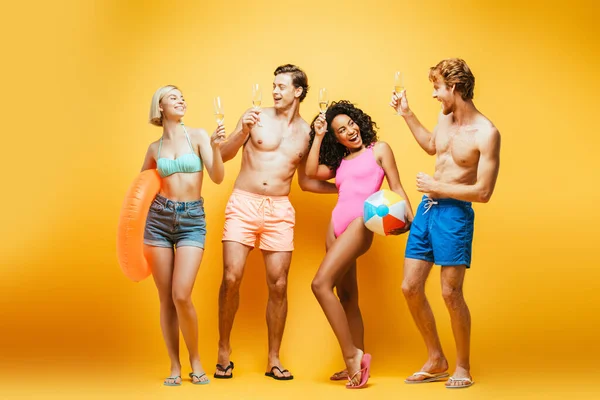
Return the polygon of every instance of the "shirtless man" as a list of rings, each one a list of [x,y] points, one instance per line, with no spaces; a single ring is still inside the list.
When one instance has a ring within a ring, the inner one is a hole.
[[[404,90],[399,96],[394,93],[390,105],[402,115],[419,145],[430,155],[436,155],[435,173],[433,177],[423,173],[417,174],[417,190],[425,194],[415,214],[406,247],[402,289],[414,320],[425,342],[428,352],[428,360],[419,371],[406,379],[405,383],[421,383],[438,381],[447,377],[448,364],[441,347],[432,310],[425,295],[425,283],[434,263],[441,266],[442,294],[449,312],[457,350],[457,364],[453,375],[446,384],[446,388],[465,388],[474,384],[470,372],[470,313],[463,296],[463,283],[465,272],[470,266],[474,219],[471,202],[488,203],[493,192],[499,169],[500,135],[493,123],[477,110],[473,102],[474,76],[465,62],[460,59],[446,59],[430,69],[429,78],[434,86],[433,97],[442,104],[437,126],[431,134],[410,110]]]
[[[219,297],[219,332],[220,336],[217,369],[213,377],[221,379],[231,378],[234,365],[230,358],[230,337],[235,315],[239,305],[239,290],[247,257],[258,239],[265,263],[269,295],[266,315],[268,330],[268,358],[266,375],[278,380],[289,380],[294,378],[281,364],[279,354],[287,313],[287,278],[292,256],[295,218],[295,211],[287,196],[296,170],[300,187],[304,190],[320,193],[338,193],[334,183],[310,179],[306,176],[304,166],[308,150],[310,127],[299,113],[299,107],[309,88],[306,75],[300,68],[289,64],[278,67],[274,73],[273,93],[274,107],[260,110],[250,109],[245,112],[239,121],[235,130],[221,146],[223,161],[232,160],[243,145],[241,169],[225,211],[226,215],[223,237],[223,276]]]

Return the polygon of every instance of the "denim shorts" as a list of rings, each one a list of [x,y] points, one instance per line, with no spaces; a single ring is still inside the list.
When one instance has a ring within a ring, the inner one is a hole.
[[[173,247],[190,246],[204,248],[206,235],[206,226],[205,213],[203,205],[203,199],[189,202],[175,202],[157,194],[151,205],[148,213],[144,235],[144,244],[159,247]]]
[[[406,246],[405,257],[432,262],[441,266],[457,266],[464,265],[470,269],[474,226],[474,212],[469,202],[452,199],[431,199],[424,195],[422,201],[418,207],[410,231]]]

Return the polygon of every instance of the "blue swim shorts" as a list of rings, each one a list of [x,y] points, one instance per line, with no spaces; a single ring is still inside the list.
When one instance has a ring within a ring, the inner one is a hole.
[[[471,262],[472,244],[474,228],[474,213],[470,202],[446,198],[442,199],[432,199],[424,195],[422,201],[418,207],[410,231],[406,246],[405,257],[431,262],[441,266],[455,266],[464,265],[469,269]]]

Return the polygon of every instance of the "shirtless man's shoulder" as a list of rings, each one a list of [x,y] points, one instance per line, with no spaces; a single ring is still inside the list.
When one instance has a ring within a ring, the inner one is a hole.
[[[493,122],[484,115],[479,112],[473,124],[473,127],[476,131],[476,135],[479,143],[487,143],[496,141],[500,139],[500,132],[493,123]]]

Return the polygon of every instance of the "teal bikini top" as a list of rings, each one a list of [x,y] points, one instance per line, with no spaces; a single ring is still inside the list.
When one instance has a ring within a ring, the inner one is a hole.
[[[188,142],[192,152],[184,154],[175,159],[160,158],[160,153],[161,151],[163,138],[161,136],[157,158],[157,171],[162,178],[169,176],[175,173],[192,173],[202,171],[202,162],[199,156],[195,154],[193,147],[185,126],[182,125]]]

